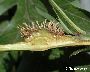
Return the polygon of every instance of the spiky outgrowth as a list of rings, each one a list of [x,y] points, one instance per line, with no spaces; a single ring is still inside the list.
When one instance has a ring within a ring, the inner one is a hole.
[[[21,35],[23,38],[27,38],[33,35],[31,34],[34,32],[38,32],[38,30],[40,30],[44,29],[51,33],[55,35],[59,35],[60,36],[64,35],[64,31],[63,31],[62,27],[59,26],[59,23],[55,23],[57,22],[50,20],[52,21],[47,22],[46,18],[45,21],[44,21],[40,24],[39,25],[38,21],[34,22],[33,21],[31,25],[27,25],[26,23],[23,23],[23,26],[19,26]]]

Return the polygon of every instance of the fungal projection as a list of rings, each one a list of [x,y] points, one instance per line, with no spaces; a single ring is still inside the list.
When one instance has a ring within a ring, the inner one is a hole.
[[[77,36],[65,35],[64,32],[63,28],[58,24],[60,23],[53,21],[55,20],[47,21],[45,18],[45,22],[44,20],[40,25],[38,21],[30,23],[32,24],[30,25],[26,24],[28,23],[23,23],[23,25],[18,27],[20,31],[21,37],[25,40],[22,42],[20,42],[13,44],[0,45],[0,51],[13,50],[23,50],[38,51],[44,51],[49,49],[62,47],[71,46],[86,45],[90,45],[90,40],[85,40],[75,37]]]

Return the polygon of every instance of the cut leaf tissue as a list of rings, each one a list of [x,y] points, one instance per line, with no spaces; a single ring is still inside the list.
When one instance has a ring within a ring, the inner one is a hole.
[[[20,42],[13,44],[0,45],[0,51],[15,50],[23,50],[38,51],[43,51],[54,48],[63,47],[69,46],[84,45],[90,45],[90,40],[83,40],[80,38],[76,36],[66,35],[65,36],[63,28],[59,26],[58,22],[53,21],[55,20],[47,21],[45,18],[45,22],[44,20],[40,25],[38,22],[39,21],[34,22],[33,21],[31,25],[29,25],[25,23],[23,23],[23,26],[19,26],[18,28],[20,29],[21,37],[25,38],[24,39],[24,41],[22,42]]]

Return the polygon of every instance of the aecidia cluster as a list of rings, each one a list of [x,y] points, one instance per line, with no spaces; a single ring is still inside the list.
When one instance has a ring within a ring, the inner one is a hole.
[[[20,31],[21,35],[21,38],[22,36],[25,40],[25,42],[28,42],[32,47],[33,45],[35,49],[36,46],[36,48],[44,50],[45,48],[45,50],[51,47],[57,46],[55,45],[56,43],[56,39],[57,41],[59,37],[64,35],[64,32],[62,27],[60,27],[59,23],[52,20],[51,21],[47,21],[46,18],[44,22],[43,20],[43,22],[39,24],[39,22],[38,21],[30,23],[32,24],[30,25],[29,25],[25,23],[24,22],[22,26],[19,26]]]
[[[19,26],[21,35],[23,38],[33,37],[32,36],[34,32],[36,33],[37,31],[39,33],[40,30],[44,31],[43,30],[49,31],[47,32],[54,34],[52,35],[57,35],[61,36],[64,35],[64,31],[63,31],[62,27],[58,26],[60,25],[54,21],[51,21],[47,22],[46,18],[45,21],[44,21],[40,24],[39,25],[38,21],[34,22],[33,21],[31,25],[29,25],[25,23],[23,23],[23,26]]]
[[[61,28],[58,22],[57,23],[54,21],[53,20],[50,21],[48,23],[47,20],[45,19],[45,21],[43,21],[41,24],[38,23],[38,21],[34,22],[31,23],[31,25],[28,25],[29,24],[23,23],[23,26],[19,26],[20,29],[21,37],[23,37],[24,39],[29,39],[32,38],[32,36],[37,36],[40,34],[39,32],[41,32],[42,31],[43,33],[45,32],[45,33],[47,34],[47,33],[51,33],[55,37],[55,36],[61,36],[64,35],[64,32],[62,27]],[[35,33],[36,35],[34,35]],[[48,32],[46,33],[46,32]],[[38,34],[38,35],[37,34]],[[45,34],[44,35],[45,35]]]
[[[32,49],[30,50],[32,51],[42,51],[47,50],[52,48],[61,47],[69,46],[84,45],[90,45],[90,40],[82,40],[76,37],[77,36],[65,35],[62,27],[59,27],[61,26],[57,23],[59,22],[51,21],[47,21],[45,18],[45,22],[44,20],[40,25],[38,22],[39,21],[34,22],[33,21],[31,25],[29,25],[25,23],[24,22],[22,26],[19,26],[20,31],[21,35],[21,37],[23,37],[25,41],[24,44]]]

